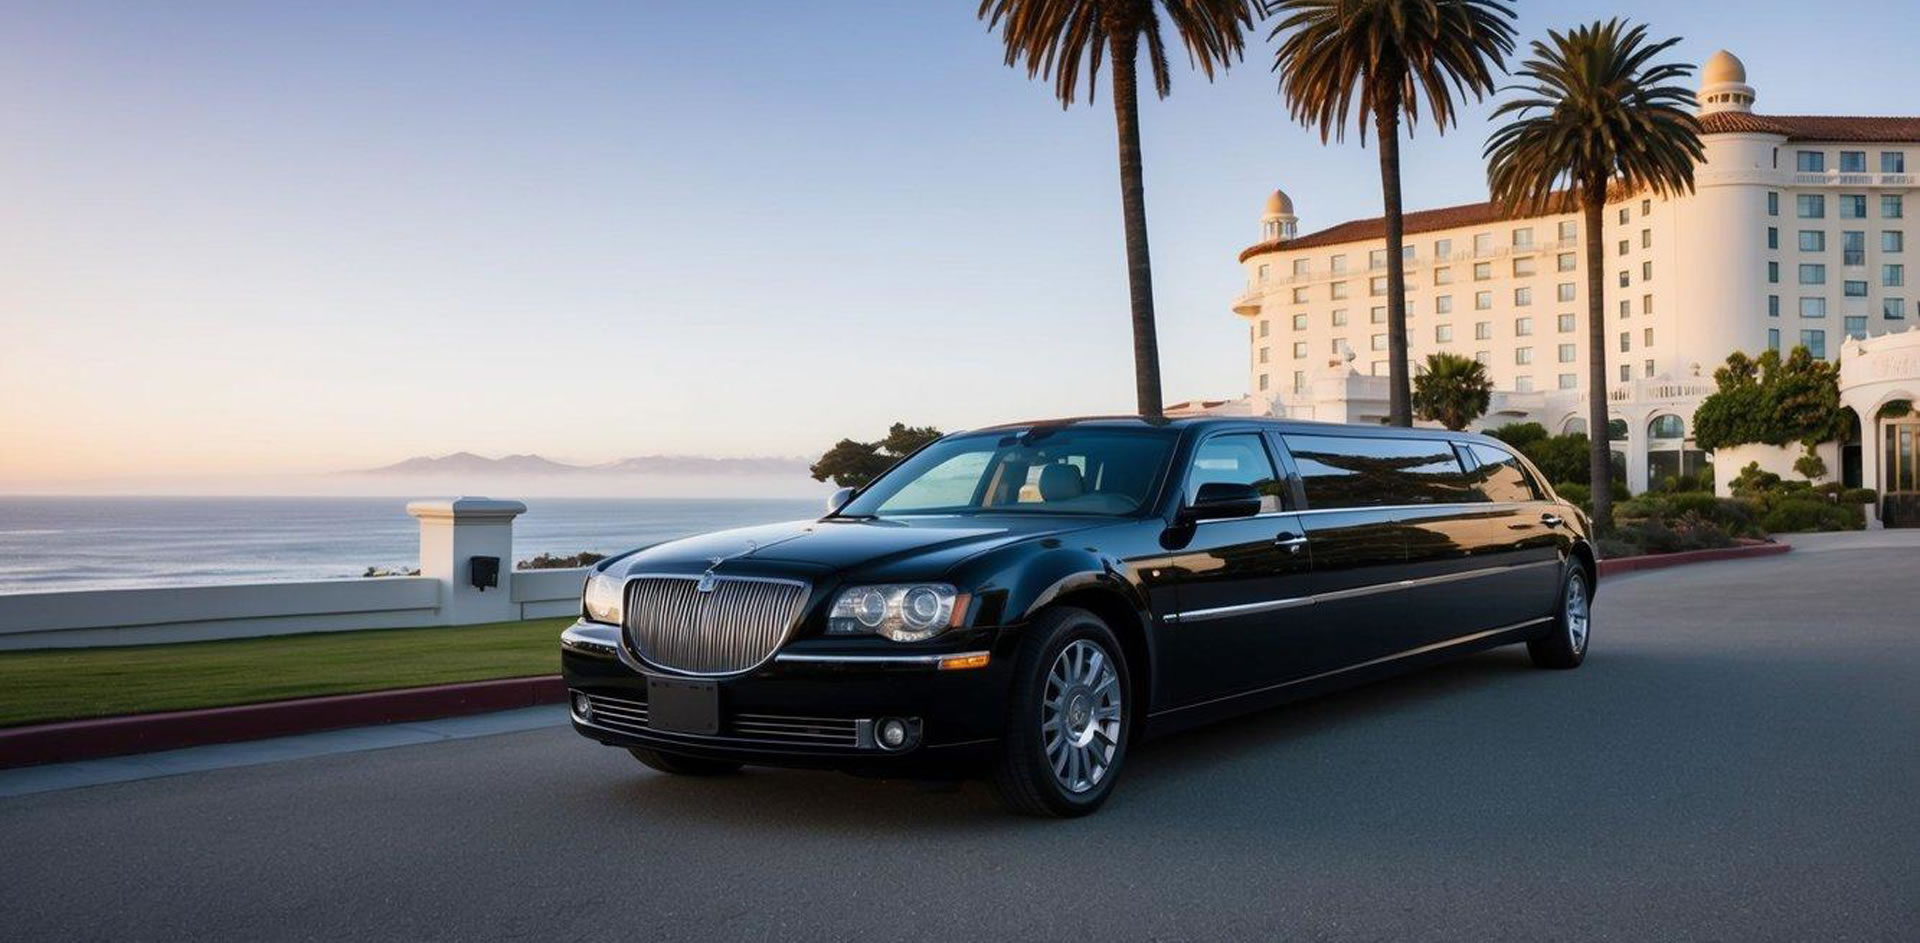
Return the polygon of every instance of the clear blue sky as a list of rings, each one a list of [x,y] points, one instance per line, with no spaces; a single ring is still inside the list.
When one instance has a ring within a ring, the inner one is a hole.
[[[969,0],[912,3],[44,2],[10,0],[0,21],[0,484],[113,474],[329,469],[463,449],[597,460],[638,453],[812,454],[843,435],[876,435],[893,419],[954,426],[1133,406],[1111,111],[1106,102],[1062,112],[1045,87],[1008,68]],[[1295,196],[1305,230],[1378,211],[1372,152],[1328,147],[1286,120],[1275,93],[1264,31],[1247,62],[1215,86],[1182,68],[1171,99],[1144,106],[1148,205],[1168,400],[1244,392],[1244,327],[1225,307],[1242,280],[1233,255],[1254,238],[1263,194],[1277,184]],[[1914,113],[1920,16],[1914,3],[1522,2],[1521,35],[1617,12],[1686,38],[1676,55],[1695,63],[1724,45],[1746,60],[1762,112]],[[1443,139],[1422,127],[1405,153],[1408,203],[1415,208],[1483,198],[1484,107]]]

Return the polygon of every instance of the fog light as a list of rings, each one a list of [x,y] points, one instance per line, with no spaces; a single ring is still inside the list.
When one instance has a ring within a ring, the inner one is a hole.
[[[891,750],[897,750],[906,745],[909,734],[907,723],[894,717],[881,720],[877,731],[879,743],[885,748]]]
[[[583,720],[591,720],[593,713],[593,709],[590,699],[583,693],[575,692],[572,697],[574,713]]]

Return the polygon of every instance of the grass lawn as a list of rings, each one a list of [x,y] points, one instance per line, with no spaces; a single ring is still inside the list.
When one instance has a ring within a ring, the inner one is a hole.
[[[0,653],[0,727],[81,718],[217,706],[475,680],[554,674],[559,671],[558,636],[570,618],[466,626],[338,632],[161,645]]]

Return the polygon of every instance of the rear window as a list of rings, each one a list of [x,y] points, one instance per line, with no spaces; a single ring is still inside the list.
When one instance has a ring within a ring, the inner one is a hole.
[[[1466,446],[1478,464],[1472,475],[1475,489],[1484,500],[1495,502],[1520,502],[1541,500],[1544,496],[1514,455],[1501,448],[1480,443],[1471,443]]]
[[[1295,461],[1304,486],[1309,508],[1322,509],[1449,503],[1479,500],[1451,444],[1443,440],[1345,436],[1289,435],[1283,438]]]

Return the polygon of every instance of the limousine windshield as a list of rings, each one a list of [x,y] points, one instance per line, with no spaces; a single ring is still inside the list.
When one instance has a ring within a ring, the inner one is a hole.
[[[999,432],[956,436],[932,444],[886,473],[839,512],[839,516],[858,517],[1000,513],[1028,513],[1118,516],[1139,512],[1151,498],[1178,435],[1174,430],[1059,426],[1042,426],[1016,433]]]

